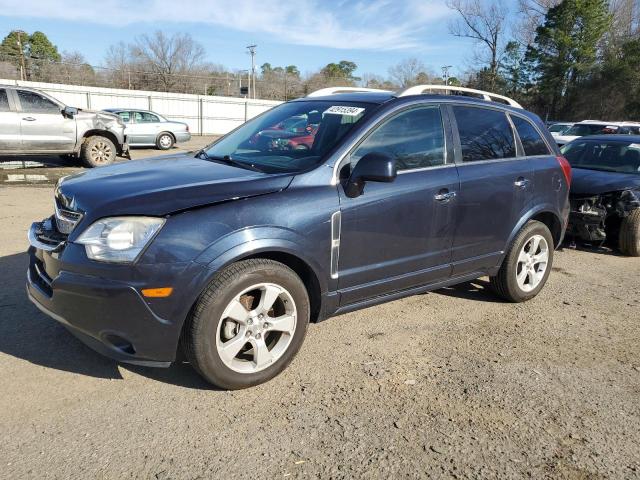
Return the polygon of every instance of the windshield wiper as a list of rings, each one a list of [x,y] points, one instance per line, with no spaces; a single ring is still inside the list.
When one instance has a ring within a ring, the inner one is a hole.
[[[229,155],[221,156],[211,156],[207,154],[203,149],[196,156],[203,159],[207,160],[220,162],[230,166],[234,166],[239,168],[251,170],[257,172],[264,173],[264,171],[252,164],[233,159]]]

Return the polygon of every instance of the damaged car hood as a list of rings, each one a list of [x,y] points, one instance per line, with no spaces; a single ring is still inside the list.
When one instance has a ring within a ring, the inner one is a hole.
[[[294,177],[289,174],[266,174],[196,158],[191,154],[180,154],[142,160],[131,161],[85,171],[62,179],[56,188],[56,200],[61,207],[82,212],[91,220],[113,215],[147,215],[160,216],[187,209],[225,201],[276,192],[285,189]]]
[[[605,193],[629,189],[640,189],[640,174],[611,172],[584,169],[573,167],[572,172],[571,195],[597,195]]]

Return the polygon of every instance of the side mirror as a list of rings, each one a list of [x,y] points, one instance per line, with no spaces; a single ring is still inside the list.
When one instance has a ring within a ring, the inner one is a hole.
[[[372,152],[363,156],[358,162],[351,173],[345,188],[345,193],[352,198],[359,196],[363,193],[366,181],[390,183],[394,181],[397,175],[396,163],[394,159],[388,155],[381,153]]]
[[[78,109],[74,107],[67,106],[66,105],[62,111],[62,115],[67,118],[72,118],[78,113]]]

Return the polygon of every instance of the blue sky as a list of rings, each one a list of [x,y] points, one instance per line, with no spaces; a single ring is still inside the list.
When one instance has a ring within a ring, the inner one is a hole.
[[[89,0],[0,0],[0,32],[2,36],[17,28],[30,32],[37,30],[45,32],[61,51],[80,51],[93,65],[102,65],[107,47],[120,41],[131,41],[135,36],[161,29],[166,32],[188,32],[206,48],[208,61],[221,64],[232,69],[245,69],[251,63],[244,46],[254,43],[258,45],[257,64],[268,62],[274,65],[296,64],[303,73],[313,72],[332,61],[351,60],[358,64],[358,74],[371,73],[387,76],[388,67],[407,57],[417,57],[434,72],[440,72],[441,65],[454,65],[454,73],[461,73],[467,69],[474,45],[469,41],[448,35],[447,23],[453,16],[443,0],[297,0],[290,2],[279,0]]]

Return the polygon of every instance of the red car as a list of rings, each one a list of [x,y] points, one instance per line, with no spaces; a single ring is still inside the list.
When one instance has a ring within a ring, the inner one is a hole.
[[[290,150],[294,149],[303,150],[309,150],[312,146],[318,129],[319,121],[311,123],[316,118],[298,116],[287,119],[270,128],[260,131],[251,139],[250,143],[257,146],[261,149],[274,150]]]

